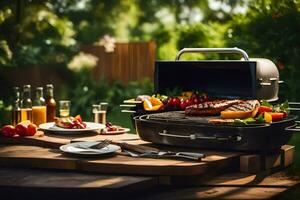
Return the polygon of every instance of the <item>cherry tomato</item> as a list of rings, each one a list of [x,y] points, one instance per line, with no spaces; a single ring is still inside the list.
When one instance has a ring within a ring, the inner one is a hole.
[[[184,101],[183,100],[180,104],[180,106],[181,110],[185,110],[185,109],[187,106],[186,102]]]
[[[35,124],[31,123],[30,123],[27,128],[27,136],[34,136],[36,134],[37,130],[37,126]]]
[[[187,107],[191,105],[192,105],[192,99],[187,99],[183,102],[185,102],[186,106]]]
[[[193,100],[193,104],[197,104],[201,103],[201,102],[200,98],[194,98]]]
[[[273,117],[272,118],[273,123],[275,121],[279,121],[283,119],[284,117],[284,113],[280,112],[278,113],[272,112],[269,114]]]
[[[181,102],[179,98],[176,97],[172,99],[172,106],[175,107],[179,107]]]
[[[10,125],[5,125],[1,130],[2,135],[8,137],[12,137],[16,135],[16,130],[14,126]]]
[[[272,108],[270,107],[264,106],[260,106],[258,109],[258,113],[271,112],[272,112]]]
[[[173,98],[171,96],[167,101],[167,105],[168,107],[172,107],[173,103]]]

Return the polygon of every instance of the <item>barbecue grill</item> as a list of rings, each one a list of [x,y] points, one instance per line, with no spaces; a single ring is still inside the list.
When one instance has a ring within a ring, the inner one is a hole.
[[[180,51],[177,55],[175,61],[157,61],[155,65],[154,84],[156,93],[164,94],[168,91],[172,91],[175,87],[179,87],[183,91],[196,91],[200,89],[205,92],[211,97],[215,99],[255,99],[271,101],[276,101],[278,97],[279,84],[283,81],[279,81],[279,73],[276,66],[272,61],[265,59],[250,59],[245,51],[237,48],[188,48]],[[268,151],[280,148],[281,146],[289,141],[294,131],[299,131],[297,125],[296,116],[291,115],[287,118],[278,122],[274,122],[270,124],[257,124],[244,126],[228,125],[216,125],[208,123],[209,117],[187,116],[181,111],[172,111],[160,113],[147,113],[137,106],[135,111],[134,118],[136,130],[141,139],[150,142],[161,144],[189,147],[231,150],[254,151]],[[180,61],[179,59],[182,54],[191,52],[212,53],[234,53],[242,55],[243,60],[193,61]]]

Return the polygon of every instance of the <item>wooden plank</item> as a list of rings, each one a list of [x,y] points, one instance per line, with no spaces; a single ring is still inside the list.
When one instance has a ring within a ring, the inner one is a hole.
[[[240,171],[246,173],[257,173],[266,170],[273,170],[290,166],[293,163],[295,148],[294,146],[287,145],[283,145],[280,150],[265,154],[260,154],[242,155],[240,158]]]
[[[157,186],[157,178],[153,177],[131,176],[108,175],[90,174],[53,170],[19,169],[15,168],[11,169],[6,169],[0,168],[0,189],[3,199],[20,199],[21,196],[24,199],[90,199],[93,197],[105,198],[106,199],[124,198],[128,196],[134,196],[138,193],[146,191]]]
[[[255,188],[225,187],[204,187],[196,188],[192,187],[194,188],[179,189],[163,192],[158,192],[154,194],[148,195],[142,199],[147,200],[159,200],[163,199],[174,200],[197,199],[248,199],[246,200],[253,199],[269,199],[274,197],[288,190],[286,187],[280,188],[277,187],[273,188],[268,187],[264,188],[261,187]]]
[[[208,155],[202,162],[198,162],[183,160],[159,159],[141,158],[134,158],[121,155],[117,155],[109,157],[97,157],[83,158],[66,155],[57,150],[48,149],[39,147],[14,145],[15,146],[4,146],[0,147],[0,166],[9,166],[32,167],[57,169],[74,169],[86,171],[105,173],[132,174],[139,175],[153,175],[176,176],[183,176],[205,174],[213,168],[216,171],[224,171],[225,168],[232,168],[235,163],[235,160],[238,160],[240,153],[207,151],[200,151]]]
[[[205,181],[200,185],[196,187],[188,188],[177,188],[173,190],[169,191],[162,192],[158,192],[149,196],[144,199],[151,199],[155,200],[162,199],[176,200],[187,199],[268,199],[276,197],[298,185],[299,185],[300,181],[299,177],[291,176],[287,175],[286,172],[279,172],[281,173],[276,173],[270,176],[251,175],[242,173],[235,173],[219,176],[209,181]]]
[[[246,173],[256,173],[260,171],[261,171],[262,166],[261,165],[261,159],[260,155],[244,155],[240,157],[240,171]]]
[[[245,173],[235,173],[225,174],[214,178],[214,179],[201,183],[201,185],[206,186],[229,186],[250,187],[259,187],[257,186],[264,187],[278,187],[276,186],[288,187],[293,186],[299,183],[300,183],[300,179],[298,176],[294,176],[290,175],[285,171],[281,171],[270,175],[266,173],[262,173],[250,175]]]
[[[125,142],[130,141],[139,140],[138,136],[134,134],[109,135],[101,135],[93,133],[89,134],[79,135],[63,135],[51,134],[47,133],[45,134],[41,134],[43,135],[42,137],[40,133],[36,136],[30,137],[15,137],[17,138],[4,137],[0,136],[0,144],[17,144],[30,145],[43,147],[50,148],[58,148],[62,145],[70,143],[72,141],[89,141],[102,140],[107,139],[117,141],[123,141]]]
[[[282,165],[283,167],[287,167],[293,164],[295,155],[295,146],[285,145],[284,146],[283,145],[281,149],[282,161]]]
[[[156,56],[156,46],[154,41],[147,42],[133,42],[125,43],[117,42],[114,52],[105,52],[104,46],[85,45],[81,48],[84,52],[93,54],[98,57],[99,61],[97,66],[93,69],[91,75],[94,80],[98,80],[102,75],[110,81],[116,80],[120,81],[125,84],[127,84],[131,81],[135,81],[140,80],[147,77],[153,80],[154,68],[154,64]]]
[[[94,174],[75,173],[75,172],[58,171],[25,169],[20,169],[16,168],[14,169],[0,168],[0,186],[8,186],[29,187],[38,188],[42,187],[53,188],[67,188],[71,190],[75,190],[79,188],[97,188],[102,190],[113,189],[117,189],[127,187],[134,184],[142,185],[147,187],[152,186],[157,184],[157,178],[153,177],[131,176],[104,175]]]

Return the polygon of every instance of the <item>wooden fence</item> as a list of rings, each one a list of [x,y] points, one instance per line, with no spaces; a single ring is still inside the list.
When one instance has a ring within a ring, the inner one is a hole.
[[[110,81],[119,80],[125,84],[131,81],[140,80],[143,78],[148,77],[153,81],[154,70],[154,66],[156,55],[156,45],[154,41],[148,42],[140,42],[120,43],[116,43],[116,46],[113,52],[106,52],[104,46],[87,45],[82,47],[82,50],[87,53],[90,53],[98,57],[98,65],[93,69],[92,74],[92,79],[96,80],[103,76]]]

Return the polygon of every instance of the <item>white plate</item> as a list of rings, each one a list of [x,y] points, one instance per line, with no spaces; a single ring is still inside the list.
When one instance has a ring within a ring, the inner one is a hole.
[[[125,130],[113,131],[106,131],[105,129],[100,133],[103,135],[113,135],[122,134],[130,131],[130,129],[128,128],[122,128]]]
[[[110,144],[107,146],[101,149],[83,149],[79,147],[87,147],[87,148],[100,142],[86,141],[88,142],[77,142],[64,145],[60,146],[60,150],[66,153],[68,153],[80,155],[97,155],[108,154],[113,153],[121,149],[119,146]]]
[[[85,122],[87,126],[85,129],[67,129],[56,126],[54,122],[50,122],[48,123],[40,124],[39,127],[39,129],[50,132],[54,133],[65,134],[77,134],[91,132],[99,132],[106,127],[105,126],[105,125],[97,123],[89,122]]]

